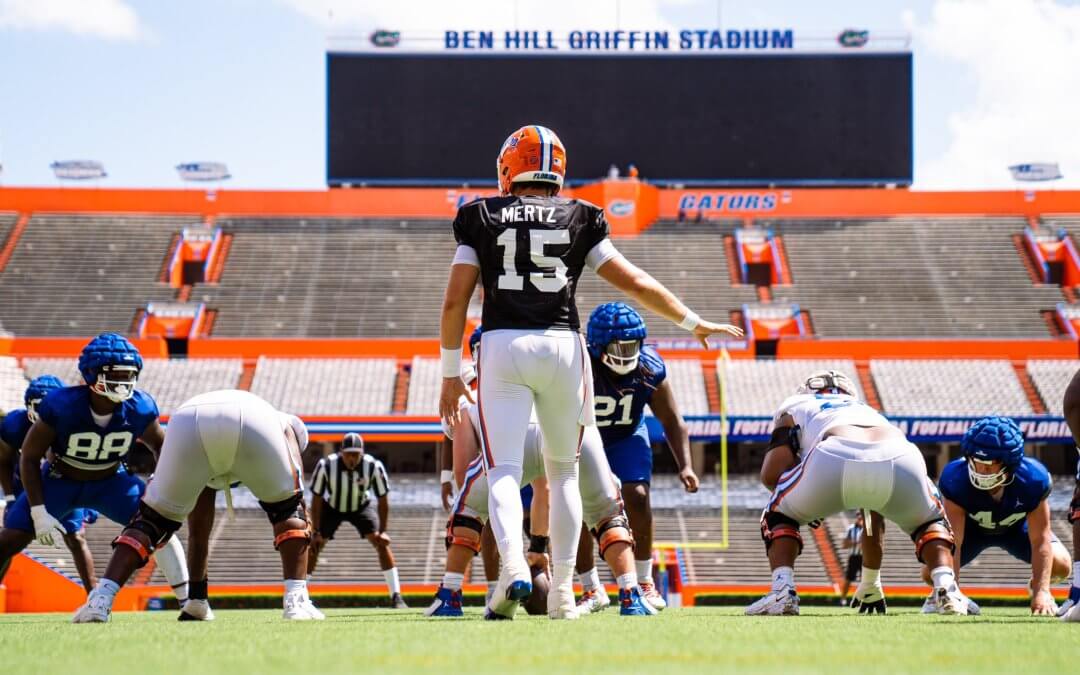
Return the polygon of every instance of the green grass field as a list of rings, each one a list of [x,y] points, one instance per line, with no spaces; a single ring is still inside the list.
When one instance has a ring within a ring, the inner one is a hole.
[[[68,615],[0,615],[0,668],[10,673],[230,673],[288,674],[424,672],[465,673],[550,672],[592,673],[809,672],[880,674],[903,672],[915,673],[1076,672],[1080,664],[1080,625],[1033,618],[1023,609],[994,609],[977,618],[922,616],[906,608],[884,617],[862,617],[840,609],[806,608],[800,617],[747,618],[736,608],[673,609],[651,619],[620,618],[614,610],[571,623],[523,616],[513,622],[484,622],[475,608],[463,620],[426,620],[417,609],[404,613],[387,610],[330,610],[324,623],[286,623],[277,611],[221,611],[213,624],[178,623],[173,612],[119,613],[109,625],[70,625]]]

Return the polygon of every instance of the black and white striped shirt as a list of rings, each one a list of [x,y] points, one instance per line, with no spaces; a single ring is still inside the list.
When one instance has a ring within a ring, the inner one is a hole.
[[[341,458],[341,453],[334,453],[320,460],[315,469],[311,487],[313,493],[322,496],[331,508],[343,512],[355,512],[365,507],[373,494],[377,497],[382,497],[388,494],[390,487],[386,471],[383,463],[366,453],[353,471],[347,468]]]

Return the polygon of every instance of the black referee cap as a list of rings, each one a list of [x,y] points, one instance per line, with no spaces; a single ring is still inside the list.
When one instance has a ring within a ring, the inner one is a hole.
[[[364,449],[364,442],[362,436],[354,432],[345,434],[342,443],[342,451],[358,451],[362,452]]]

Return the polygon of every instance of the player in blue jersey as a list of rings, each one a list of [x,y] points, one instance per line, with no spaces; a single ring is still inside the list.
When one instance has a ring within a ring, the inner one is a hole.
[[[1072,526],[1073,542],[1073,558],[1072,581],[1068,598],[1061,606],[1059,616],[1063,621],[1080,622],[1080,457],[1078,457],[1076,483],[1070,505],[1068,519]],[[1077,448],[1080,453],[1080,371],[1076,371],[1065,391],[1063,403],[1063,412]]]
[[[622,301],[600,304],[592,313],[587,326],[587,347],[592,360],[596,421],[611,468],[622,484],[622,496],[635,540],[635,561],[638,580],[644,596],[654,608],[663,609],[665,604],[652,579],[653,518],[650,499],[653,458],[644,413],[646,404],[662,425],[685,489],[692,494],[698,490],[699,481],[691,466],[688,429],[677,407],[664,362],[655,349],[642,343],[647,335],[645,322],[638,312]],[[607,595],[599,581],[594,562],[592,543],[584,527],[578,549],[577,568],[584,591],[578,606],[595,612],[608,605]]]
[[[19,453],[27,433],[37,417],[36,407],[50,391],[63,388],[63,382],[53,375],[42,375],[31,381],[24,394],[25,409],[11,410],[0,423],[0,487],[4,492],[5,505],[10,506],[23,491],[19,468]],[[96,520],[96,512],[77,509],[63,519],[64,542],[70,550],[74,564],[85,589],[91,590],[96,582],[92,556],[82,532],[84,522]],[[0,580],[4,577],[11,558],[0,564]]]
[[[58,389],[48,394],[36,407],[37,419],[28,432],[22,446],[20,469],[25,492],[9,507],[0,535],[0,563],[22,551],[35,537],[43,545],[54,545],[65,533],[62,521],[79,508],[92,508],[117,523],[126,524],[137,511],[146,486],[141,479],[127,471],[121,461],[139,438],[157,455],[165,434],[158,421],[158,407],[151,396],[135,388],[143,363],[140,353],[126,338],[114,333],[104,333],[91,340],[83,349],[77,364],[86,384]],[[187,598],[187,571],[180,542],[174,538],[158,550],[157,561],[182,603]],[[41,465],[49,450],[55,459]]]
[[[952,461],[945,467],[939,480],[939,489],[944,498],[945,512],[953,528],[958,554],[954,560],[956,574],[987,548],[998,547],[1032,566],[1031,587],[1031,612],[1037,615],[1053,615],[1057,609],[1050,592],[1051,579],[1063,579],[1068,576],[1071,560],[1068,552],[1051,530],[1048,498],[1053,484],[1046,468],[1035,459],[1024,456],[1024,438],[1016,422],[1009,418],[991,416],[979,420],[968,429],[961,441],[962,458]],[[936,612],[936,597],[932,594],[924,604],[924,612]],[[926,581],[930,577],[924,566],[923,576]]]

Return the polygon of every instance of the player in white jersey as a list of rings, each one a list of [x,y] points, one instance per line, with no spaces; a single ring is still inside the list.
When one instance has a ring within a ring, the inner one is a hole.
[[[103,578],[121,587],[145,559],[147,550],[170,537],[195,508],[206,487],[223,489],[235,482],[242,482],[258,498],[273,527],[274,545],[281,557],[285,583],[284,618],[295,620],[324,619],[322,613],[310,602],[305,581],[310,530],[303,498],[301,453],[308,443],[307,429],[299,418],[277,411],[272,405],[248,391],[224,390],[201,394],[181,404],[171,415],[155,473],[142,500],[139,511],[116,540],[126,546],[116,546]],[[76,615],[76,622],[107,621],[114,596],[103,592],[101,582]],[[190,618],[208,618],[208,607],[184,607]]]
[[[761,472],[762,483],[774,491],[760,521],[772,574],[772,591],[745,610],[750,615],[799,614],[799,601],[794,582],[794,561],[802,551],[801,525],[813,524],[842,510],[857,508],[873,511],[898,524],[914,540],[916,557],[930,567],[941,614],[968,614],[968,601],[957,586],[953,570],[954,540],[936,489],[928,476],[921,452],[878,412],[858,399],[858,389],[846,375],[832,370],[812,374],[793,396],[784,401],[776,412],[772,436]],[[871,605],[884,595],[865,591],[869,588],[880,589],[879,569],[868,568],[864,559],[861,601]]]
[[[455,422],[459,419],[458,398],[467,391],[460,377],[461,344],[467,309],[478,281],[484,286],[483,327],[478,393],[483,461],[490,485],[491,521],[503,563],[495,598],[500,613],[531,593],[531,581],[521,536],[522,508],[520,497],[523,443],[533,406],[545,435],[544,457],[551,495],[550,519],[553,592],[548,595],[549,616],[558,619],[577,618],[572,584],[582,509],[578,480],[577,458],[584,429],[594,425],[591,373],[575,301],[577,282],[586,266],[649,309],[682,326],[702,342],[712,334],[742,335],[737,327],[703,321],[666,288],[621,256],[608,238],[608,227],[602,209],[586,202],[557,196],[566,173],[567,154],[560,140],[550,129],[530,124],[507,137],[496,161],[501,196],[476,200],[460,208],[452,226],[458,245],[445,292],[441,321],[442,381],[440,415]]]
[[[643,597],[634,568],[632,535],[622,502],[617,479],[610,470],[599,433],[595,427],[585,429],[582,445],[580,486],[584,519],[599,543],[601,554],[610,566],[619,586],[621,614],[647,616],[657,613]],[[465,402],[462,420],[455,428],[444,429],[453,442],[455,458],[471,458],[466,467],[461,489],[453,503],[447,527],[447,543],[448,549],[446,574],[431,606],[425,613],[429,616],[461,616],[461,584],[468,561],[481,550],[481,532],[489,514],[488,485],[479,451],[479,411],[477,405]],[[544,477],[543,436],[538,423],[531,421],[526,436],[523,456],[522,482],[528,484]],[[497,612],[493,602],[485,615],[494,619],[508,619],[513,617],[516,604]],[[543,547],[530,544],[530,553],[543,554]]]

